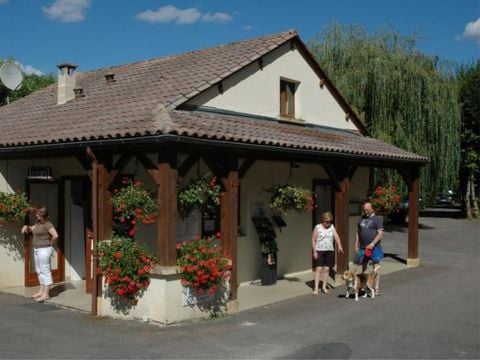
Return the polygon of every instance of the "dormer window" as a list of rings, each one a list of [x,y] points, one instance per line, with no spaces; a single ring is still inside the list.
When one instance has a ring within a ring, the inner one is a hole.
[[[295,118],[295,93],[298,83],[292,81],[281,79],[280,82],[280,116],[283,117]]]

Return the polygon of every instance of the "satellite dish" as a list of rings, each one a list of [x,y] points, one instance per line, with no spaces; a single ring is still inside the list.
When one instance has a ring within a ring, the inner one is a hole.
[[[16,64],[12,63],[4,63],[0,68],[0,80],[5,86],[11,90],[17,89],[21,83],[23,79],[22,73],[20,69]]]

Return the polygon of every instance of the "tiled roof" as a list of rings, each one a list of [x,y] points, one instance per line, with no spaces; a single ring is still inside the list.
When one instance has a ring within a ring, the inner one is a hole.
[[[373,138],[364,136],[357,132],[323,127],[316,127],[293,125],[270,120],[261,120],[232,115],[203,112],[175,111],[170,113],[174,127],[170,129],[170,133],[178,135],[199,138],[213,139],[244,144],[254,144],[275,147],[327,153],[335,153],[339,155],[343,155],[347,158],[351,156],[362,156],[370,158],[400,160],[418,162],[426,162],[428,159]]]
[[[77,87],[82,87],[85,96],[57,106],[57,83],[0,108],[0,155],[3,150],[31,145],[64,143],[156,135],[177,134],[190,137],[198,137],[244,143],[268,144],[280,148],[292,148],[336,152],[348,154],[368,154],[373,157],[421,161],[427,159],[370,138],[345,132],[283,124],[273,121],[265,121],[212,113],[180,111],[174,109],[194,96],[292,39],[299,41],[296,31],[288,31],[272,35],[182,54],[85,72],[77,74]],[[115,82],[108,84],[103,76],[109,73],[114,73]]]

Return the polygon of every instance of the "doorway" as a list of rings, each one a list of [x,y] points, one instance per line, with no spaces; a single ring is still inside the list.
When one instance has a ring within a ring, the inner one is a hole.
[[[313,219],[312,230],[315,225],[320,223],[320,217],[323,212],[330,211],[333,215],[335,212],[334,205],[334,201],[332,189],[332,184],[330,180],[324,179],[314,179],[313,182],[313,190],[315,202],[314,210],[312,214]]]
[[[64,258],[63,225],[63,219],[60,191],[60,185],[58,181],[27,180],[26,187],[26,192],[33,207],[38,208],[44,205],[48,210],[50,220],[55,227],[59,235],[58,241],[51,258],[51,267],[53,280],[55,284],[64,280]],[[37,275],[35,270],[32,241],[32,235],[26,236],[24,248],[25,266],[25,286],[38,286],[39,284]],[[35,213],[31,212],[27,219],[27,224],[31,225],[35,223]]]
[[[91,205],[91,190],[88,177],[63,177],[63,201],[65,253],[65,280],[74,281],[86,280],[86,292],[90,292],[92,268],[91,253]]]

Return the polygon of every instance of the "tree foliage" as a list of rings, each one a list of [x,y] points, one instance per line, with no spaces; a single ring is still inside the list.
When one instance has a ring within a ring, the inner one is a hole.
[[[480,154],[479,156],[480,145],[480,61],[478,60],[474,63],[462,66],[458,72],[458,77],[460,93],[461,115],[461,133],[460,137],[461,143],[461,153],[460,182],[462,193],[468,217],[479,217],[478,202],[478,184],[480,173]]]
[[[23,74],[23,80],[21,86],[17,89],[13,91],[7,88],[0,82],[0,106],[7,104],[7,95],[11,102],[19,99],[26,96],[35,91],[45,87],[55,82],[55,78],[52,74],[44,75],[27,74]],[[5,62],[0,59],[0,66]]]
[[[421,53],[416,47],[417,40],[416,36],[402,36],[390,29],[384,28],[371,37],[361,26],[343,26],[333,23],[308,43],[309,48],[332,80],[366,125],[372,136],[409,151],[429,157],[432,162],[421,170],[420,183],[423,195],[430,199],[434,197],[436,190],[449,187],[454,183],[458,173],[460,151],[459,142],[460,120],[460,110],[458,100],[458,89],[452,65]],[[397,171],[386,169],[375,169],[373,183],[396,184],[404,185]]]

